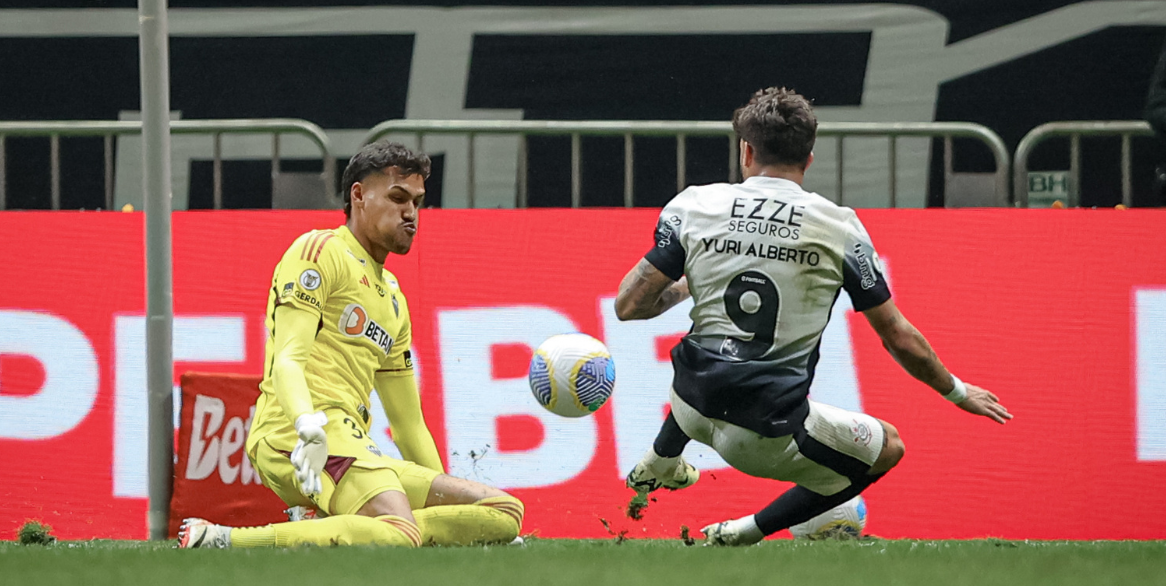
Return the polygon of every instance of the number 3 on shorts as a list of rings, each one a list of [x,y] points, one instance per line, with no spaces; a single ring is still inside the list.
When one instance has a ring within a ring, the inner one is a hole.
[[[353,437],[357,439],[364,439],[364,433],[351,418],[345,417],[342,422],[346,423],[352,429],[353,433]]]

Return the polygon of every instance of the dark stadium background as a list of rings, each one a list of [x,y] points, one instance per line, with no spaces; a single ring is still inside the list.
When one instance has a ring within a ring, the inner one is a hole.
[[[527,119],[675,119],[724,120],[755,88],[776,84],[792,86],[823,105],[859,105],[870,35],[862,33],[825,34],[606,36],[481,35],[474,41],[466,108],[522,108]],[[366,129],[383,120],[403,117],[412,49],[411,34],[372,37],[171,38],[172,108],[187,118],[293,117],[306,119],[329,129]],[[1141,119],[1150,75],[1166,37],[1164,27],[1130,26],[1109,28],[949,82],[940,87],[935,120],[979,122],[999,133],[1012,151],[1026,131],[1051,120]],[[0,38],[0,120],[116,119],[121,110],[139,110],[137,40],[133,38],[77,38]],[[928,0],[902,3],[932,10],[950,20],[949,44],[1070,4],[1067,0]],[[9,208],[49,208],[48,139],[8,139]],[[102,202],[101,139],[71,139],[63,142],[63,208],[97,208]],[[568,139],[539,139],[532,144],[530,200],[532,206],[569,206]],[[585,140],[584,205],[622,205],[622,153],[619,139]],[[1117,138],[1084,141],[1082,200],[1083,206],[1111,206],[1121,202],[1117,172],[1119,151]],[[637,205],[659,206],[673,195],[675,164],[671,140],[637,139]],[[226,161],[226,208],[270,207],[270,175],[267,161]],[[352,6],[413,4],[354,0],[171,0],[170,8]],[[698,183],[722,180],[727,170],[722,141],[693,140],[689,150],[689,181]],[[566,4],[511,0],[472,3],[477,6],[749,5],[747,0],[582,1]],[[1137,139],[1134,172],[1135,205],[1145,200],[1153,161],[1166,159],[1166,153],[1149,139]],[[136,8],[135,0],[6,0],[5,8]],[[191,176],[190,207],[210,207],[211,162],[194,161]],[[1066,169],[1067,149],[1063,142],[1036,150],[1031,168]],[[957,171],[988,171],[993,167],[988,151],[969,148],[956,159]],[[349,95],[345,81],[364,76],[373,62],[383,74],[372,78],[369,95]],[[942,205],[940,156],[932,156],[929,205]],[[286,161],[286,170],[309,170],[319,162]],[[440,172],[430,183],[433,204],[440,205]],[[847,4],[839,0],[798,0],[797,4]],[[781,80],[767,75],[775,61],[782,64]],[[431,1],[429,6],[464,6],[468,3]]]

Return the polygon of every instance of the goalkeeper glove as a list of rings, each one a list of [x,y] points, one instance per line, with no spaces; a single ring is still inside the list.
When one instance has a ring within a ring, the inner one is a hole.
[[[289,458],[295,469],[295,475],[298,482],[300,491],[306,496],[318,495],[322,488],[320,475],[327,461],[327,438],[323,428],[328,422],[326,415],[322,412],[300,415],[295,422],[295,428],[299,439]]]

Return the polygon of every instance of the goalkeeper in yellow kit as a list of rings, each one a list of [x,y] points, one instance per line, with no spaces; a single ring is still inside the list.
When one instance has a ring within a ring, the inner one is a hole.
[[[423,420],[410,356],[411,328],[408,307],[395,277],[382,267],[388,254],[405,254],[411,249],[430,168],[429,157],[383,140],[364,146],[350,161],[343,175],[346,224],[336,229],[313,231],[302,235],[290,246],[275,270],[267,308],[268,336],[264,377],[245,451],[263,480],[287,505],[314,507],[324,518],[248,528],[231,528],[199,519],[185,519],[179,537],[180,548],[374,544],[408,546],[511,542],[520,532],[524,509],[520,501],[495,488],[444,474],[434,441]],[[371,389],[377,390],[404,461],[383,456],[369,436]]]

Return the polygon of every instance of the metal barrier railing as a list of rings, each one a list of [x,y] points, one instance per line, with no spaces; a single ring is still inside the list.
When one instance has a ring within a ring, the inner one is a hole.
[[[1070,140],[1070,157],[1068,205],[1072,207],[1080,204],[1080,137],[1121,136],[1122,203],[1128,207],[1132,204],[1132,163],[1131,136],[1152,136],[1153,132],[1146,121],[1063,121],[1043,124],[1028,132],[1018,144],[1014,158],[1014,191],[1019,207],[1028,207],[1028,158],[1037,145],[1049,138],[1057,136],[1068,136]]]
[[[222,134],[272,134],[272,179],[280,174],[280,134],[298,134],[306,137],[319,147],[323,164],[322,178],[325,198],[333,198],[335,187],[335,163],[329,138],[320,127],[308,121],[296,119],[223,119],[219,120],[176,120],[171,122],[171,134],[210,134],[213,141],[213,200],[215,209],[222,209]],[[114,136],[141,134],[142,126],[141,121],[28,121],[24,122],[0,122],[0,210],[6,209],[6,199],[5,138],[11,136],[50,137],[51,194],[52,210],[60,209],[60,137],[104,137],[104,184],[106,209],[112,209],[114,200]]]
[[[625,161],[623,200],[626,207],[632,207],[634,202],[634,136],[676,136],[677,190],[686,187],[686,138],[690,136],[725,137],[729,145],[729,182],[738,178],[738,143],[730,122],[710,121],[497,121],[453,120],[391,120],[376,124],[366,136],[365,143],[372,142],[386,135],[396,133],[417,135],[418,149],[424,150],[424,137],[428,134],[463,134],[468,136],[468,177],[466,187],[469,207],[474,207],[475,178],[474,169],[474,139],[477,134],[519,135],[519,150],[516,207],[527,207],[527,136],[568,135],[571,139],[571,207],[580,207],[582,189],[581,136],[623,136]],[[945,187],[953,174],[952,157],[952,138],[972,138],[980,140],[991,150],[995,160],[995,198],[998,205],[1008,205],[1010,157],[1003,140],[988,128],[977,124],[956,122],[857,123],[842,122],[821,122],[818,128],[818,138],[834,136],[837,147],[836,182],[838,203],[842,203],[844,196],[844,162],[843,139],[848,136],[889,137],[888,166],[893,170],[897,163],[896,138],[901,137],[944,138]],[[889,172],[890,207],[895,207],[897,195],[896,172]]]

